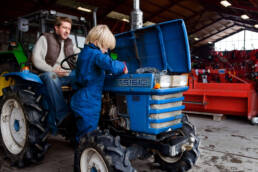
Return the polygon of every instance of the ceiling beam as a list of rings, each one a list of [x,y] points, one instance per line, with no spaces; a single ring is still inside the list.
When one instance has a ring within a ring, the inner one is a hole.
[[[258,5],[258,1],[253,0],[249,0],[250,3],[251,1],[251,4],[257,8],[258,7],[257,3]]]
[[[258,32],[258,29],[257,29],[253,27],[251,27],[237,23],[234,24],[241,27],[242,27],[247,30],[254,31],[254,32]]]
[[[226,12],[227,10],[228,12],[231,11],[232,13],[232,10],[237,10],[237,11],[239,14],[243,12],[258,13],[258,9],[256,8],[248,7],[241,5],[239,5],[238,1],[234,1],[234,4],[226,8],[219,4],[219,1],[202,0],[200,0],[200,1],[205,8],[212,10],[214,10],[218,12],[222,11]]]
[[[221,30],[218,30],[218,31],[203,38],[195,42],[194,45],[198,44],[199,43],[202,41],[207,39],[220,33],[226,31],[224,30],[230,29],[230,28],[235,26],[235,24],[233,24]]]
[[[193,22],[195,23],[192,25],[191,26],[191,31],[192,33],[194,29],[195,30],[197,26],[196,22],[197,23],[200,23],[201,19],[205,13],[206,12],[202,13],[199,15],[197,20]]]
[[[117,0],[115,4],[116,5],[113,5],[107,8],[106,9],[101,15],[104,17],[105,17],[112,11],[117,11],[115,10],[120,9],[118,8],[126,2],[126,0]],[[132,3],[132,7],[133,9],[133,5]]]
[[[230,9],[234,9],[244,12],[258,13],[258,8],[249,7],[238,5],[234,5],[236,6],[227,7]]]
[[[214,21],[210,21],[212,22],[206,25],[204,25],[200,28],[189,33],[189,35],[195,34],[208,27],[218,22],[223,20],[223,18],[220,18]]]
[[[236,5],[225,8],[220,5],[215,5],[217,4],[212,1],[204,0],[200,0],[207,9],[218,12],[219,13],[227,14],[237,16],[241,17],[240,16],[244,13],[248,13],[246,14],[253,15],[248,17],[252,17],[256,20],[258,20],[258,8],[253,8],[241,6]]]
[[[211,6],[207,7],[211,10],[215,11],[221,14],[224,19],[229,20],[236,22],[242,23],[244,24],[248,24],[250,28],[251,27],[256,24],[258,23],[258,15],[255,13],[251,13],[253,15],[250,15],[250,13],[247,13],[248,14],[250,18],[247,20],[245,20],[240,17],[243,13],[244,12],[242,8],[242,10],[238,10],[238,11],[237,15],[236,12],[229,9],[223,8],[217,8],[213,6]]]
[[[183,5],[178,3],[177,5],[180,7],[185,9],[193,13],[193,14],[196,13],[194,10]]]
[[[240,5],[238,2],[239,1],[234,1],[234,4],[231,6],[227,8],[230,8],[235,9],[248,11],[251,12],[258,13],[258,1],[256,0],[249,0],[246,2],[250,2],[253,7]]]
[[[253,26],[253,25],[257,24],[257,21],[255,20],[247,20],[239,19],[241,18],[234,16],[231,15],[227,16],[223,16],[224,19],[233,21],[238,22],[245,24],[248,24]]]
[[[229,34],[224,37],[222,37],[218,39],[215,41],[213,42],[215,43],[222,40],[227,38],[245,29],[241,28]]]
[[[201,16],[207,11],[204,9],[198,12],[199,13],[194,13],[194,14],[188,17],[187,17],[183,19],[187,22],[189,22],[194,18],[198,16],[202,17]]]
[[[90,6],[94,8],[95,6],[97,9],[97,23],[105,23],[103,22],[107,19],[104,19],[108,16],[106,15],[112,11],[118,11],[116,10],[122,5],[128,0],[110,0],[106,1],[100,0],[86,0],[88,1],[82,0],[76,0],[76,2],[82,5]],[[133,8],[133,3],[132,6]],[[106,3],[103,3],[104,2]]]
[[[181,14],[175,12],[169,9],[172,7],[176,5],[181,1],[179,0],[172,0],[169,6],[168,4],[168,7],[164,7],[158,4],[154,3],[150,0],[147,0],[149,4],[150,4],[159,8],[161,9],[159,11],[154,13],[150,16],[146,18],[147,21],[152,19],[161,14],[165,11],[166,11],[174,15],[176,15],[183,18],[186,17]]]

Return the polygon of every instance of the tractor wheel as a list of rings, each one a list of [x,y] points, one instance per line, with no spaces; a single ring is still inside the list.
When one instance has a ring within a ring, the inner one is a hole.
[[[75,152],[75,157],[74,168],[75,172],[90,172],[94,171],[99,172],[113,172],[117,171],[124,172],[134,172],[135,170],[131,165],[131,163],[126,156],[126,148],[120,145],[120,136],[114,137],[107,132],[95,131],[82,138],[76,151]]]
[[[48,148],[47,139],[48,133],[46,125],[47,120],[44,111],[40,108],[41,99],[41,95],[36,94],[31,87],[24,88],[12,87],[13,86],[3,89],[3,94],[0,105],[1,109],[0,120],[0,142],[4,150],[6,157],[11,160],[11,164],[19,167],[23,167],[33,162],[37,162],[43,159],[43,157],[46,152]]]
[[[169,157],[161,155],[160,153],[156,154],[155,155],[155,161],[159,163],[160,164],[162,169],[168,172],[184,172],[190,170],[196,162],[200,154],[199,149],[199,140],[196,135],[194,126],[189,122],[187,117],[184,117],[183,120],[183,126],[180,130],[180,133],[184,136],[193,136],[196,138],[192,149],[188,151],[184,151],[184,152],[180,154],[175,157]]]

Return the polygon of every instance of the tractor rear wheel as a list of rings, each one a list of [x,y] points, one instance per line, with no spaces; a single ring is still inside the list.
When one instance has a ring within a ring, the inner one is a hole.
[[[101,172],[113,172],[117,171],[126,172],[134,172],[135,170],[131,165],[130,161],[126,156],[126,148],[120,145],[120,136],[115,137],[115,138],[106,132],[98,131],[94,131],[81,139],[80,143],[75,153],[75,157],[74,168],[75,172],[90,172],[94,171]]]
[[[19,167],[23,167],[28,164],[42,160],[44,155],[48,148],[47,140],[48,132],[46,129],[46,114],[40,106],[41,100],[41,95],[36,94],[31,87],[22,88],[13,86],[3,89],[3,95],[1,98],[0,109],[1,107],[0,122],[0,141],[1,145],[4,149],[5,154],[12,164]]]

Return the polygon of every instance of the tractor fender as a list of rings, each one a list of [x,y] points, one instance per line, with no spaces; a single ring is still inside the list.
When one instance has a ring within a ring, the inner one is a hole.
[[[7,77],[19,77],[23,79],[23,80],[35,82],[40,84],[44,84],[43,83],[39,76],[30,72],[26,70],[25,71],[19,72],[14,72],[6,73],[2,76]]]

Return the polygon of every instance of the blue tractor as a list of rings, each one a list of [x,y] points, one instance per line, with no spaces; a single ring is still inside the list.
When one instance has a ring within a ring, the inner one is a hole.
[[[174,20],[116,35],[117,45],[111,56],[127,63],[129,74],[118,76],[106,74],[103,95],[101,117],[98,130],[89,133],[82,138],[75,151],[74,170],[84,172],[96,171],[101,172],[121,171],[130,172],[136,171],[131,162],[136,159],[146,159],[152,156],[164,171],[186,171],[192,168],[199,156],[199,140],[195,132],[195,128],[188,120],[187,116],[182,113],[183,108],[183,92],[187,90],[187,74],[191,69],[190,53],[186,29],[183,20]],[[39,77],[25,69],[24,71],[5,74],[5,78],[13,78],[16,82],[9,87],[4,89],[1,103],[0,140],[6,154],[15,165],[22,166],[42,159],[48,147],[47,140],[48,133],[47,128],[47,103],[44,99],[44,88]],[[75,124],[72,113],[60,126],[59,132],[69,139],[74,138]],[[69,88],[65,92],[68,104],[74,89]]]

